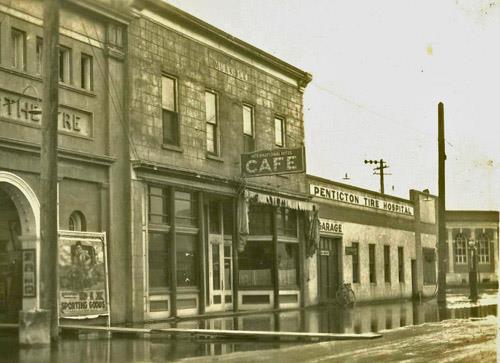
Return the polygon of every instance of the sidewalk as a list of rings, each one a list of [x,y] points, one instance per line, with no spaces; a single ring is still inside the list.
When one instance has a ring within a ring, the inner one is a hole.
[[[227,362],[370,362],[454,362],[496,362],[497,355],[496,348],[497,318],[492,316],[480,319],[458,319],[401,328],[383,332],[383,338],[369,341],[346,341],[326,342],[262,351],[241,352],[212,357],[204,357],[184,359],[183,362],[204,362],[208,361]]]

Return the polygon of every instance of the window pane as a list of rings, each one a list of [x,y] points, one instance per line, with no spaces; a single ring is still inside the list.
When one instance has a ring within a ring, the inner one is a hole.
[[[277,226],[278,234],[293,237],[297,237],[297,214],[295,210],[286,208],[280,208],[277,213],[278,213],[277,220]]]
[[[197,251],[196,247],[197,235],[184,235],[176,234],[176,245],[177,251],[176,255],[177,259],[177,286],[185,287],[188,286],[197,286],[198,277],[197,276]]]
[[[374,283],[376,282],[376,278],[375,259],[375,245],[371,244],[369,244],[369,279],[370,283]]]
[[[178,121],[178,117],[177,113],[168,110],[162,109],[163,127],[163,143],[168,144],[175,145],[179,145],[179,134]]]
[[[170,278],[168,262],[168,251],[167,234],[161,233],[149,232],[148,256],[149,268],[149,286],[153,288],[164,287],[169,287]]]
[[[216,114],[216,96],[214,93],[210,92],[205,92],[206,113],[206,122],[208,123],[215,124],[217,123]]]
[[[59,47],[59,80],[62,82],[70,82],[71,72],[71,56],[70,49],[60,46]]]
[[[353,283],[358,283],[360,282],[359,277],[359,243],[357,242],[353,242],[352,245],[353,250],[352,261],[352,273]]]
[[[194,193],[175,191],[175,208],[176,222],[180,225],[190,226],[197,227],[197,199]]]
[[[11,34],[12,40],[12,56],[13,66],[18,69],[25,70],[26,46],[26,34],[23,32],[12,28]]]
[[[220,208],[220,204],[219,202],[211,201],[209,204],[209,232],[213,234],[220,234],[221,232]]]
[[[227,201],[223,202],[223,223],[224,235],[232,235],[233,233],[233,206],[231,201]]]
[[[272,242],[262,242],[248,241],[244,251],[239,254],[239,280],[240,286],[271,286],[272,256]]]
[[[391,282],[391,278],[390,259],[390,246],[384,246],[384,274],[385,282]]]
[[[283,146],[284,144],[284,130],[283,123],[284,125],[284,120],[279,118],[275,118],[275,144],[278,146]]]
[[[278,256],[279,278],[279,282],[280,286],[297,285],[297,280],[298,252],[298,244],[288,243],[281,243],[281,241],[278,245]]]
[[[253,117],[252,108],[248,106],[244,105],[243,108],[243,131],[245,135],[253,136]]]
[[[171,111],[176,111],[175,92],[175,80],[172,78],[164,76],[162,76],[162,108]]]
[[[250,204],[249,209],[249,230],[250,234],[257,235],[268,235],[272,234],[272,211],[270,206],[255,204]]]
[[[213,153],[215,153],[216,148],[215,132],[215,125],[206,123],[208,124],[206,125],[207,129],[207,151]]]
[[[93,86],[92,85],[92,57],[88,56],[89,55],[82,54],[81,57],[81,87],[85,89],[91,90]]]
[[[43,52],[43,39],[39,37],[37,37],[36,40],[36,47],[37,67],[37,73],[41,74],[42,72]]]
[[[168,189],[164,188],[154,187],[149,187],[149,221],[152,223],[168,223]]]
[[[213,283],[213,289],[216,290],[220,290],[221,286],[220,285],[220,263],[219,246],[218,244],[214,244],[213,246],[212,244],[212,261]]]

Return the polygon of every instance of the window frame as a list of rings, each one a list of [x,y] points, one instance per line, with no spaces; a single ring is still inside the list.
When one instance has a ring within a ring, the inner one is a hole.
[[[81,85],[80,83],[81,88],[89,91],[93,91],[94,87],[94,80],[93,82],[94,77],[93,66],[94,64],[92,56],[83,52],[80,55],[80,79]]]
[[[391,283],[391,256],[390,245],[384,245],[384,250],[383,248],[384,254],[384,279],[385,283]]]
[[[218,93],[210,89],[205,89],[205,114],[206,136],[206,152],[211,155],[220,156],[220,137],[219,114],[219,97]],[[210,94],[214,96],[214,114],[213,121],[208,119],[207,106],[208,103],[207,94]],[[209,150],[208,136],[208,132],[209,124],[213,129],[213,150]]]
[[[352,255],[352,282],[355,283],[360,283],[360,279],[359,250],[359,242],[353,242],[352,241],[351,246],[355,251]]]
[[[484,233],[482,233],[477,240],[478,248],[478,263],[489,264],[491,263],[491,259],[490,242],[487,235]]]
[[[72,68],[72,49],[63,45],[59,44],[59,49],[58,53],[59,57],[59,83],[72,84],[73,69]]]
[[[180,116],[178,110],[178,78],[170,74],[162,72],[160,80],[160,106],[162,111],[161,115],[162,119],[162,144],[175,147],[180,147],[181,141],[180,120]],[[173,99],[172,106],[173,109],[169,108],[164,101],[164,91],[163,80],[168,79],[173,82],[173,87],[172,91]],[[166,134],[166,129],[165,124],[167,121],[165,114],[171,115],[172,119],[168,121],[175,122],[172,128],[175,134],[171,135]]]
[[[376,267],[376,245],[374,244],[368,244],[368,257],[369,271],[368,269],[369,275],[369,282],[373,284],[377,284]]]
[[[400,283],[404,283],[405,282],[404,259],[404,247],[400,246],[398,246],[398,279]]]
[[[36,59],[37,63],[36,65],[37,69],[36,70],[37,74],[42,75],[43,67],[43,38],[39,36],[36,36],[36,43],[35,47]]]
[[[255,151],[255,137],[256,133],[255,128],[255,107],[247,103],[242,103],[242,127],[244,143],[244,152],[251,152]],[[247,132],[246,122],[245,115],[245,110],[249,110],[250,120],[250,133]]]
[[[274,120],[274,131],[275,135],[274,142],[275,146],[282,148],[286,147],[286,122],[284,117],[275,115]],[[276,126],[277,128],[277,121],[279,121],[281,130],[280,129],[280,134],[281,144],[278,143],[277,136],[278,136]]]
[[[467,264],[468,262],[467,249],[468,248],[467,243],[467,239],[465,235],[461,233],[459,233],[456,237],[454,242],[455,246],[455,253],[454,260],[455,264]],[[458,252],[464,252],[462,253],[458,254],[460,253]]]
[[[27,55],[27,35],[26,31],[13,27],[11,27],[11,47],[12,57],[11,61],[12,67],[18,70],[22,71],[26,71]],[[19,39],[21,40],[21,44],[19,44]],[[21,59],[18,59],[20,55]],[[21,49],[18,48],[21,47]]]

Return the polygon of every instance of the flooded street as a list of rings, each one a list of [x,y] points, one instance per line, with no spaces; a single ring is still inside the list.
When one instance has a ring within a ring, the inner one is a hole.
[[[496,292],[491,291],[482,294],[478,303],[471,304],[465,295],[449,295],[447,310],[440,310],[435,300],[414,303],[409,301],[371,305],[358,305],[351,309],[343,310],[333,306],[327,306],[287,312],[254,314],[206,319],[181,321],[176,323],[164,323],[146,324],[145,327],[164,328],[174,327],[181,328],[226,329],[272,331],[339,333],[358,333],[387,331],[402,327],[444,320],[497,315]],[[94,362],[155,362],[172,361],[189,357],[218,355],[240,351],[261,350],[305,344],[300,342],[218,340],[210,339],[171,339],[152,337],[148,339],[114,335],[112,339],[106,339],[94,333],[81,335],[77,337],[64,337],[56,348],[19,348],[14,336],[2,336],[0,342],[3,362],[67,362],[71,361]]]

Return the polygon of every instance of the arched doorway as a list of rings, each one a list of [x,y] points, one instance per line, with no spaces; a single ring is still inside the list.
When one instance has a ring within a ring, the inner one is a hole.
[[[39,203],[35,194],[28,184],[20,177],[12,173],[0,171],[0,321],[17,321],[19,310],[39,307],[39,252],[40,230]],[[36,260],[23,270],[23,260],[28,256]]]

